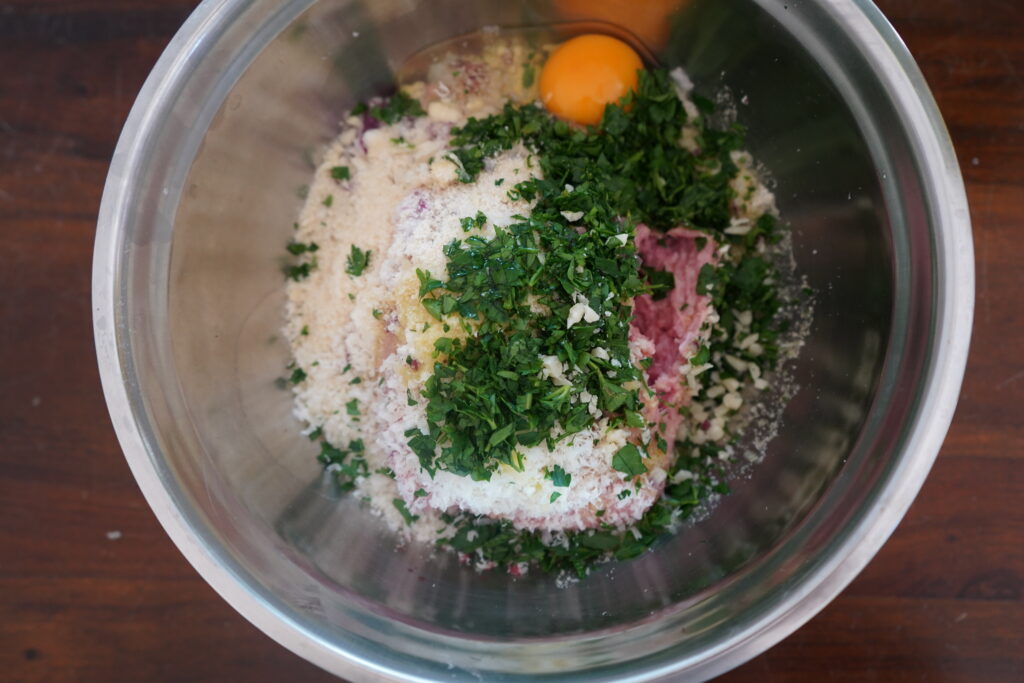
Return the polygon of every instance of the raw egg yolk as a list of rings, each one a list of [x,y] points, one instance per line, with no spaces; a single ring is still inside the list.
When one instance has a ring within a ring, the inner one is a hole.
[[[640,57],[628,44],[609,36],[594,34],[585,34],[566,41],[551,54],[541,72],[539,86],[542,103],[553,115],[579,124],[592,125],[599,123],[607,104],[616,102],[637,85],[637,71],[643,67]]]

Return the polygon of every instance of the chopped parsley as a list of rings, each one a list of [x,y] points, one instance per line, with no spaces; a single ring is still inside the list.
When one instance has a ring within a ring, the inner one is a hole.
[[[332,194],[328,194],[326,198],[322,202],[323,206],[330,208],[333,204],[334,199]]]
[[[393,124],[405,117],[413,117],[424,116],[425,112],[417,99],[411,97],[402,91],[398,91],[383,104],[368,107],[364,106],[358,107],[352,112],[356,114],[366,112],[371,116],[387,124]]]
[[[308,260],[303,260],[302,263],[286,265],[282,268],[286,278],[296,281],[301,281],[308,277],[312,271],[316,268],[316,262],[315,253],[320,249],[315,242],[305,243],[298,242],[293,240],[286,245],[286,250],[293,256],[305,257],[313,256]],[[308,334],[308,329],[304,327],[302,334]]]
[[[463,230],[467,232],[473,229],[477,229],[481,228],[486,224],[487,216],[478,210],[474,217],[465,217],[460,220],[460,224]]]
[[[360,276],[369,264],[371,252],[368,250],[364,251],[355,245],[352,245],[350,253],[347,258],[346,263],[346,272],[353,276]]]
[[[643,464],[641,452],[634,444],[626,444],[613,455],[612,466],[615,470],[623,473],[630,477],[636,476],[642,474],[647,471],[645,465]]]
[[[524,66],[522,77],[522,84],[523,88],[529,88],[534,84],[536,69],[532,64],[529,63]]]
[[[297,265],[289,266],[284,267],[284,272],[287,278],[296,281],[300,281],[308,277],[314,267],[315,264],[308,262]]]
[[[419,519],[419,516],[411,513],[408,509],[404,500],[400,498],[396,498],[392,500],[394,506],[399,512],[405,521],[407,525],[411,525],[414,522]]]
[[[553,486],[560,487],[568,487],[571,481],[572,475],[567,473],[560,465],[556,465],[547,473],[546,477],[552,481]]]
[[[339,448],[323,439],[320,443],[321,451],[317,457],[320,462],[327,467],[328,471],[333,473],[336,482],[342,491],[348,491],[355,488],[355,480],[359,478],[369,476],[368,465],[364,457],[365,449],[362,440],[352,440],[346,449]]]
[[[448,275],[446,282],[421,273],[421,293],[426,307],[458,314],[474,333],[467,340],[438,340],[433,378],[427,382],[429,433],[409,430],[410,444],[428,471],[438,467],[486,479],[489,473],[480,451],[515,467],[515,446],[549,441],[554,415],[563,431],[559,439],[586,426],[588,418],[572,411],[571,394],[583,385],[600,398],[600,410],[636,429],[645,425],[634,394],[622,386],[637,378],[617,331],[627,330],[632,310],[616,302],[644,291],[661,298],[676,284],[671,273],[638,267],[632,236],[637,222],[662,231],[682,224],[705,232],[719,244],[734,244],[733,256],[701,271],[697,291],[711,295],[726,331],[690,359],[695,366],[711,362],[716,353],[733,352],[733,310],[749,310],[764,350],[759,362],[770,368],[777,354],[779,300],[774,286],[764,282],[775,270],[751,248],[762,236],[772,244],[781,236],[775,218],[766,215],[744,236],[728,235],[732,194],[728,182],[738,172],[730,153],[742,147],[743,130],[737,126],[714,130],[702,119],[690,122],[664,70],[642,72],[638,89],[618,106],[608,106],[601,124],[582,131],[550,117],[539,107],[506,105],[499,115],[471,121],[454,132],[452,155],[462,182],[474,182],[486,159],[523,142],[536,156],[545,178],[522,181],[509,190],[509,197],[537,201],[531,217],[498,230],[491,241],[470,237],[447,247]],[[728,492],[715,443],[676,443],[676,457],[664,492],[629,533],[610,528],[568,533],[565,546],[541,542],[540,533],[518,530],[510,523],[464,513],[446,516],[455,532],[437,543],[503,566],[529,561],[548,571],[573,570],[582,575],[601,558],[625,559],[639,555],[676,521],[685,518],[708,494]],[[552,354],[574,375],[572,388],[537,383],[540,354]],[[646,472],[645,452],[633,443],[614,453],[612,467],[630,479]],[[565,313],[578,294],[599,316],[594,325],[564,329]],[[589,350],[600,344],[620,363],[613,381],[610,372],[595,372]],[[677,144],[684,122],[696,126],[698,155]],[[551,316],[532,316],[523,309],[524,291],[552,309]],[[587,229],[583,235],[568,234],[564,210]],[[705,113],[714,108],[709,100],[694,98]],[[672,476],[683,469],[692,474],[673,484]],[[669,446],[659,434],[655,442],[663,450]],[[634,494],[628,487],[619,494],[620,500]],[[611,241],[625,233],[626,244]],[[563,481],[557,469],[547,476]],[[698,237],[698,251],[709,241]],[[735,376],[723,365],[722,376]]]
[[[530,217],[506,227],[496,227],[494,239],[471,236],[446,246],[448,279],[444,282],[420,272],[423,307],[437,320],[457,314],[474,332],[467,338],[440,337],[435,343],[434,369],[422,392],[427,404],[428,431],[417,435],[437,447],[421,451],[421,464],[429,471],[440,469],[485,480],[500,462],[521,470],[521,448],[565,438],[592,426],[595,419],[579,396],[584,390],[598,397],[598,408],[613,417],[640,408],[639,390],[622,385],[643,381],[643,373],[629,362],[629,325],[632,296],[647,290],[639,275],[634,245],[607,238],[626,229],[606,213],[602,222],[594,209],[594,223],[582,234],[565,221],[559,189],[541,199]],[[557,386],[541,372],[547,356],[570,368],[575,378],[571,386]],[[582,302],[599,315],[595,321],[566,325],[572,309]],[[531,309],[531,301],[548,307],[552,315],[538,316]],[[608,358],[600,358],[589,353],[597,346],[606,349]],[[597,201],[595,192],[582,200]]]
[[[335,166],[330,169],[331,177],[336,180],[350,180],[350,172],[348,166]]]
[[[314,241],[307,244],[299,242],[293,241],[286,244],[286,249],[290,254],[298,256],[307,253],[313,253],[318,251],[319,247]]]
[[[699,446],[684,441],[680,446],[682,454],[669,472],[669,480],[662,495],[635,526],[635,532],[623,533],[611,528],[567,533],[564,545],[543,543],[541,532],[516,529],[511,522],[463,513],[442,516],[455,532],[438,539],[437,545],[463,552],[504,567],[523,562],[536,564],[541,570],[552,572],[567,570],[583,576],[594,563],[610,556],[621,561],[640,555],[656,541],[674,521],[687,518],[701,502],[713,493],[727,494],[728,488],[723,482],[725,471],[718,463],[716,448],[707,444]],[[694,476],[672,484],[672,476],[681,470],[687,470]],[[633,492],[627,488],[619,498],[628,497]],[[553,503],[558,497],[556,491],[548,501]],[[698,456],[686,455],[696,450]]]
[[[583,390],[598,398],[598,410],[618,421],[639,410],[643,373],[630,362],[628,340],[632,297],[645,292],[665,293],[672,274],[640,271],[632,236],[640,221],[660,230],[683,224],[721,233],[730,223],[728,182],[737,170],[729,154],[743,142],[739,128],[720,131],[700,126],[699,157],[677,144],[686,115],[665,71],[641,72],[637,93],[626,96],[620,106],[608,105],[601,125],[582,130],[553,118],[536,105],[505,105],[501,113],[453,129],[453,150],[449,155],[462,182],[471,183],[484,168],[484,160],[522,143],[529,149],[543,172],[543,178],[527,178],[509,190],[510,196],[536,202],[531,215],[496,230],[493,239],[471,236],[446,246],[447,280],[420,273],[422,305],[438,321],[455,314],[472,334],[464,338],[442,337],[436,341],[434,372],[426,384],[428,431],[415,431],[421,464],[429,473],[438,469],[486,480],[499,463],[522,469],[520,448],[555,442],[590,427],[595,420],[578,396]],[[553,357],[574,376],[570,386],[556,386],[542,374],[544,359]],[[578,303],[594,315],[592,321],[566,322]],[[623,467],[632,472],[643,464],[622,454]],[[552,315],[536,316],[530,303],[546,306]],[[607,350],[608,361],[589,354],[597,346]],[[475,219],[462,219],[464,230],[475,226]]]
[[[588,182],[626,222],[644,222],[654,228],[665,230],[681,224],[718,233],[729,225],[731,192],[728,183],[738,169],[729,156],[742,145],[743,129],[735,125],[721,131],[708,127],[701,118],[693,122],[698,128],[697,155],[678,145],[680,128],[688,119],[665,70],[641,71],[637,91],[624,97],[623,106],[609,105],[600,124],[583,131],[549,116],[544,110],[532,104],[517,107],[508,102],[501,113],[484,119],[471,119],[466,125],[453,131],[454,154],[470,183],[483,168],[483,160],[509,149],[520,141],[538,155],[547,182],[560,189],[568,182],[578,190]]]

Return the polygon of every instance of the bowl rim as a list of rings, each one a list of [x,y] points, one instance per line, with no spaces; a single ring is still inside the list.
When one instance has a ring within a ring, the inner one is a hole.
[[[877,511],[856,521],[844,540],[784,598],[754,624],[730,636],[700,659],[679,659],[639,673],[629,680],[651,680],[677,674],[685,667],[688,675],[701,679],[718,675],[760,654],[795,631],[829,603],[861,571],[891,535],[921,488],[945,437],[955,409],[967,361],[974,307],[974,258],[967,199],[954,148],[926,81],[900,37],[875,5],[868,0],[816,0],[841,21],[885,82],[894,104],[910,123],[907,128],[917,149],[933,163],[921,167],[924,182],[941,192],[946,201],[934,205],[937,302],[932,364],[917,411],[907,432],[903,452],[881,486]],[[197,7],[168,44],[144,84],[130,112],[111,161],[99,211],[93,257],[92,294],[94,337],[103,391],[114,428],[130,468],[151,509],[175,545],[209,585],[248,621],[292,652],[337,675],[364,680],[424,680],[335,647],[265,601],[233,572],[217,549],[208,546],[176,504],[149,455],[151,448],[143,434],[123,374],[128,347],[119,325],[121,246],[134,171],[144,163],[145,142],[175,83],[184,78],[184,63],[212,29],[231,21],[247,5],[246,0],[208,0]]]

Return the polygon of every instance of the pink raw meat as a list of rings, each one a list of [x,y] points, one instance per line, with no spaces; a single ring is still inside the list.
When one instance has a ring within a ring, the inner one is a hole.
[[[662,435],[671,442],[680,422],[678,408],[688,403],[690,398],[683,381],[682,373],[690,358],[696,353],[698,334],[710,310],[710,297],[697,294],[697,282],[702,265],[715,262],[715,242],[702,233],[684,228],[674,228],[665,233],[654,232],[644,224],[638,224],[635,241],[643,266],[671,272],[675,279],[675,287],[658,301],[650,294],[635,298],[634,315],[630,331],[630,339],[641,355],[654,358],[647,371],[648,381],[658,400],[647,405],[647,419],[665,424]],[[706,241],[701,250],[696,243],[698,237]]]

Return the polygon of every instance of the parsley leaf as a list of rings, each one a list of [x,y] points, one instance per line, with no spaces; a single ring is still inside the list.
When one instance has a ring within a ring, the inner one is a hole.
[[[483,211],[478,211],[474,217],[465,217],[459,220],[463,230],[467,232],[475,228],[478,229],[483,227],[487,220],[487,216],[481,212]]]
[[[317,458],[328,470],[334,474],[335,480],[344,492],[355,488],[355,479],[369,475],[369,470],[364,456],[364,448],[361,440],[350,441],[346,449],[339,448],[325,440],[320,442],[321,451]]]
[[[392,502],[394,507],[396,508],[403,518],[408,526],[419,519],[419,516],[411,513],[408,509],[404,500],[400,498],[395,498]]]
[[[286,246],[286,250],[291,254],[296,255],[301,255],[308,252],[311,253],[318,251],[319,247],[314,241],[307,244],[293,241]]]
[[[522,82],[522,88],[529,88],[534,84],[536,70],[534,66],[528,63],[523,67]]]
[[[551,480],[553,485],[557,487],[568,487],[571,481],[572,475],[568,473],[559,465],[555,465],[552,470],[548,473],[547,477]]]
[[[425,112],[419,102],[402,91],[398,91],[383,104],[378,106],[369,107],[369,115],[387,124],[393,124],[405,117],[413,117],[424,116]]]
[[[615,470],[623,473],[630,477],[642,474],[647,471],[643,463],[639,449],[633,444],[626,444],[615,453],[612,460],[612,466]]]
[[[689,363],[694,366],[697,366],[705,364],[710,360],[711,356],[710,349],[706,346],[700,348],[694,356],[690,359]]]
[[[300,281],[308,277],[312,271],[314,267],[313,263],[308,262],[297,265],[285,267],[284,271],[287,278],[296,281]]]
[[[353,244],[350,253],[346,261],[346,272],[353,276],[360,276],[369,264],[371,251],[364,251]]]

